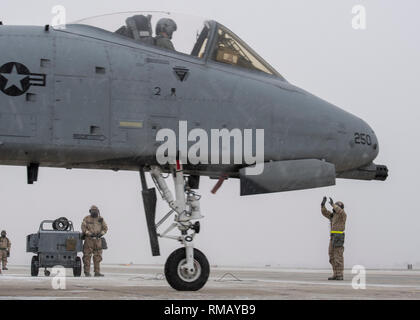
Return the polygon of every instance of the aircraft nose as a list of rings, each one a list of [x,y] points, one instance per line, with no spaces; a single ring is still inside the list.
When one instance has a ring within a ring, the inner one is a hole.
[[[361,151],[363,152],[362,157],[366,159],[366,162],[373,162],[379,153],[379,142],[377,137],[374,131],[371,126],[364,121],[360,119],[361,123],[360,126],[360,130],[354,133],[354,143],[359,146]]]
[[[354,132],[351,137],[350,148],[349,154],[345,155],[345,159],[342,160],[347,166],[347,173],[340,173],[338,177],[343,178],[365,180],[376,180],[385,181],[388,176],[388,168],[384,165],[378,165],[373,162],[379,154],[379,144],[378,139],[374,131],[366,122],[359,118],[355,118],[354,126],[350,126]],[[346,158],[351,161],[346,162]]]

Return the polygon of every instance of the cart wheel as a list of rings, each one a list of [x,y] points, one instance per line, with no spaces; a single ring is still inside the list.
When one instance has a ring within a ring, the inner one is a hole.
[[[50,270],[49,272],[46,268],[44,271],[44,275],[47,277],[49,277],[51,273],[50,274]]]
[[[73,268],[73,273],[74,277],[80,277],[81,275],[82,270],[82,266],[80,257],[76,257],[75,262],[75,266]]]
[[[31,262],[31,276],[35,276],[34,277],[38,276],[39,270],[39,261],[38,256],[33,256]]]

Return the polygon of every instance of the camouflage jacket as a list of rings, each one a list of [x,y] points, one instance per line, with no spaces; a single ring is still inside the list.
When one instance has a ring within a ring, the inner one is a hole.
[[[0,249],[6,249],[10,250],[11,246],[11,244],[10,240],[6,237],[4,238],[0,237]]]
[[[344,210],[342,209],[338,206],[334,204],[333,206],[334,210],[334,212],[329,212],[324,205],[321,209],[321,211],[323,215],[324,216],[330,220],[331,226],[331,231],[344,231],[345,229],[345,225],[347,216]]]
[[[92,236],[100,234],[103,235],[107,233],[108,229],[107,225],[104,219],[100,216],[96,218],[94,218],[89,215],[83,219],[83,221],[81,227],[83,233],[87,236]]]

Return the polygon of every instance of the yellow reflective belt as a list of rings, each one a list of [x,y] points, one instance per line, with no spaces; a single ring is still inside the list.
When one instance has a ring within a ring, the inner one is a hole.
[[[338,234],[342,234],[345,232],[343,231],[331,231],[331,233]]]

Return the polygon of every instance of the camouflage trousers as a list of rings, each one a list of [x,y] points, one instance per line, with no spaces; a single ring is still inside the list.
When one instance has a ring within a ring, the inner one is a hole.
[[[90,273],[90,269],[92,256],[93,255],[94,270],[95,274],[100,272],[100,263],[102,260],[102,244],[101,239],[86,237],[83,248],[83,256],[84,272],[86,273]]]
[[[330,240],[328,254],[329,252],[329,261],[332,267],[333,271],[333,275],[342,277],[344,272],[344,246],[342,247],[333,247],[332,242],[332,240]]]
[[[0,249],[0,259],[2,263],[2,266],[4,269],[7,265],[7,250]]]

